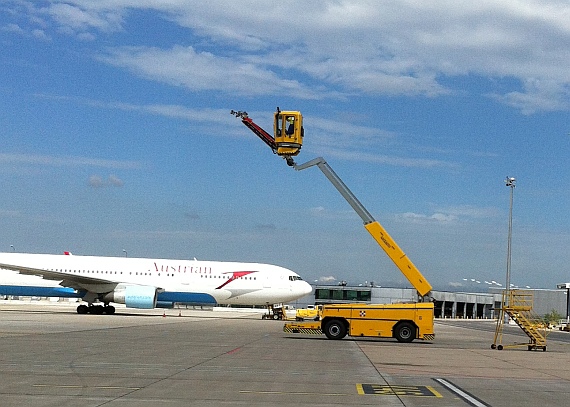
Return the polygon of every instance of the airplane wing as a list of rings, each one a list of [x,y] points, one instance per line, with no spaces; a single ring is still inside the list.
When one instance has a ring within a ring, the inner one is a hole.
[[[29,267],[0,263],[0,269],[3,269],[15,271],[21,274],[38,276],[48,280],[61,281],[60,286],[69,287],[77,290],[84,289],[90,286],[108,286],[110,292],[119,283],[108,280],[86,276],[70,274],[61,272],[47,270]],[[104,288],[103,291],[107,291]]]

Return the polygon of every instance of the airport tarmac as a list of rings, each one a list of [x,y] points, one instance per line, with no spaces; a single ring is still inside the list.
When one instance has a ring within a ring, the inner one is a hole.
[[[77,315],[72,304],[37,305],[31,304],[1,303],[0,311],[0,405],[5,406],[106,406],[110,407],[153,406],[426,406],[563,406],[570,400],[570,332],[554,332],[548,337],[548,351],[528,351],[523,347],[499,351],[490,349],[495,327],[493,321],[448,320],[436,321],[436,341],[401,344],[393,340],[367,339],[332,341],[322,336],[307,336],[282,333],[282,321],[261,320],[258,313],[187,310],[118,310],[116,315]],[[506,326],[503,344],[527,341],[518,328]]]

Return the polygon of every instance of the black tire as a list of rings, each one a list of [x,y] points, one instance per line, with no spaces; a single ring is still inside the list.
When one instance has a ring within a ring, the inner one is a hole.
[[[90,314],[99,315],[103,314],[104,310],[103,306],[97,305],[93,305],[88,308]]]
[[[80,314],[87,314],[89,309],[88,308],[86,305],[82,304],[77,307],[77,313]]]
[[[328,339],[339,340],[345,337],[347,333],[347,329],[345,325],[341,320],[334,319],[327,322],[324,327],[324,333]]]
[[[407,343],[411,342],[415,339],[416,335],[416,327],[412,323],[408,322],[401,322],[395,327],[394,332],[394,337],[400,342]]]

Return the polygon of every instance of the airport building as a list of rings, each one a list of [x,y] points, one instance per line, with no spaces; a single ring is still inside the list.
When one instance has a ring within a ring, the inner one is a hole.
[[[347,303],[386,304],[409,302],[414,302],[417,297],[415,289],[409,288],[368,287],[364,286],[351,287],[342,285],[338,286],[316,285],[312,294],[297,301],[295,306],[299,308],[312,304]],[[491,290],[486,293],[448,292],[435,290],[431,292],[435,302],[435,318],[493,319],[497,317],[502,301],[502,290]],[[531,289],[534,300],[533,310],[535,314],[542,316],[554,310],[564,317],[568,317],[568,289]]]
[[[394,288],[382,287],[330,285],[315,285],[313,289],[313,293],[290,304],[296,308],[305,308],[309,305],[348,303],[383,304],[414,302],[417,297],[415,289],[409,288]],[[434,290],[431,293],[434,299],[434,317],[439,318],[480,319],[492,319],[497,318],[502,300],[502,290],[490,288],[488,293],[477,293],[438,291]],[[533,310],[536,315],[542,316],[555,310],[562,318],[568,319],[570,314],[570,282],[565,285],[559,285],[557,289],[529,289],[533,295]],[[17,300],[32,301],[47,300],[47,298],[33,297],[0,296],[0,300]],[[51,298],[50,301],[78,301],[75,299],[66,299]],[[193,308],[211,308],[211,304],[205,307],[199,306],[193,306]],[[248,307],[250,306],[233,306],[233,308]]]

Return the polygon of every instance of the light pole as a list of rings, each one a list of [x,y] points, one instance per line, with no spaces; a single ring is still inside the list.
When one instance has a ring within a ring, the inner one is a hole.
[[[124,256],[127,257],[128,257],[128,254],[126,249],[121,250],[124,252]]]
[[[510,187],[510,207],[509,212],[508,235],[507,260],[506,282],[505,301],[505,306],[508,305],[509,297],[510,286],[511,270],[511,261],[512,239],[512,221],[513,201],[514,189],[516,185],[516,180],[514,177],[510,177],[506,176],[505,183],[507,187]]]

